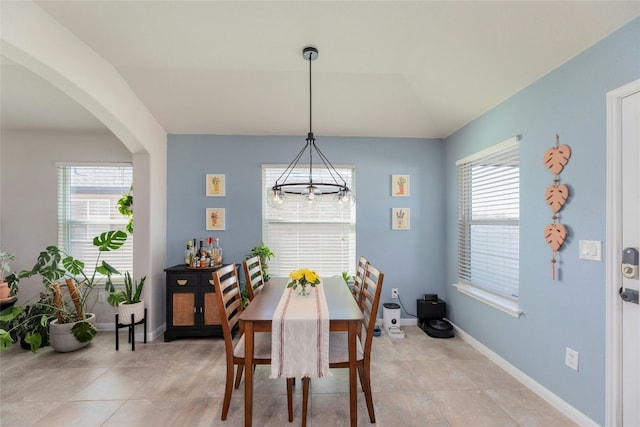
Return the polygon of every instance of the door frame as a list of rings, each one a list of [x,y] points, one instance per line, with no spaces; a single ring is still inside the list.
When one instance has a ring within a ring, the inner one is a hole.
[[[640,91],[640,79],[639,79],[606,93],[607,123],[606,206],[606,337],[605,380],[605,425],[621,425],[622,417],[622,302],[618,294],[618,289],[622,281],[620,268],[622,240],[622,193],[621,186],[622,178],[621,174],[622,164],[622,98]]]

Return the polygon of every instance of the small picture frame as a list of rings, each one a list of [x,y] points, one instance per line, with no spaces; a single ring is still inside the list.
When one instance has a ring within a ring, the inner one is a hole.
[[[225,174],[206,174],[206,197],[225,197]]]
[[[206,208],[206,230],[216,230],[218,231],[225,230],[225,225],[226,221],[225,216],[225,208]]]
[[[410,230],[410,208],[392,208],[392,219],[391,217],[392,225],[392,230]]]
[[[404,197],[410,195],[410,175],[391,175],[391,189],[393,197]]]

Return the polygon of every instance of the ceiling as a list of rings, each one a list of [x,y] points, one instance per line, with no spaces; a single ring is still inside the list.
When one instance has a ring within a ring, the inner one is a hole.
[[[312,63],[313,93],[313,131],[318,135],[439,138],[447,136],[639,15],[639,1],[412,1],[173,1],[36,1],[38,5],[113,65],[167,133],[262,135],[305,135],[309,128],[309,68],[301,53],[305,45],[318,48],[320,57]],[[63,93],[16,63],[1,59],[1,124],[3,129],[74,130],[105,130],[101,123]]]

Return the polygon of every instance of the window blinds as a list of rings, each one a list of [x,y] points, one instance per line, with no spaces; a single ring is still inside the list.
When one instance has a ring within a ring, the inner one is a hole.
[[[85,272],[92,275],[99,250],[93,245],[93,238],[104,232],[111,230],[125,230],[128,218],[119,213],[116,201],[124,194],[128,192],[132,184],[132,166],[129,164],[119,165],[58,165],[58,246],[70,255],[86,263]],[[133,235],[128,235],[126,243],[116,251],[100,253],[100,260],[104,260],[121,273],[133,271]]]
[[[308,268],[315,271],[321,276],[330,276],[339,275],[344,271],[355,275],[355,207],[345,210],[333,201],[333,196],[326,196],[316,205],[309,207],[301,196],[288,195],[288,205],[282,210],[271,208],[266,201],[266,194],[276,180],[283,172],[286,166],[263,165],[263,241],[277,255],[269,261],[269,275],[274,276],[286,276],[292,271],[302,268]],[[350,188],[354,188],[354,168],[336,167],[337,171],[345,180]],[[296,169],[289,178],[291,182],[308,180],[309,167],[301,165],[301,169]],[[314,171],[314,180],[331,180],[328,172],[320,168]]]
[[[457,162],[458,179],[458,266],[460,283],[478,287],[512,300],[518,300],[519,293],[519,137],[514,137]]]

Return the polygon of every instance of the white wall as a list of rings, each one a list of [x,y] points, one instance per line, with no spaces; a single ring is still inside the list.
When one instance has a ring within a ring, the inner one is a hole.
[[[0,159],[0,191],[2,202],[0,209],[0,230],[2,230],[2,248],[16,255],[16,259],[12,264],[12,271],[32,268],[39,253],[48,245],[57,244],[57,185],[56,162],[133,162],[133,156],[125,146],[111,133],[22,132],[18,131],[2,131],[2,155]],[[36,278],[29,280],[25,280],[20,284],[19,303],[29,300],[36,300],[43,289],[41,282]],[[113,323],[113,309],[107,304],[96,304],[97,323]]]

